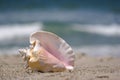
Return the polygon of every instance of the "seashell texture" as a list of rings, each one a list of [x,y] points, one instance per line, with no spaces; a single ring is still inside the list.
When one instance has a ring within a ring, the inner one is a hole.
[[[51,72],[49,71],[55,72],[67,70],[73,70],[74,66],[74,63],[75,55],[71,47],[61,38],[54,34],[50,32],[44,31],[39,31],[41,32],[36,32],[31,35],[30,38],[30,44],[31,44],[29,49],[20,49],[19,51],[23,58],[26,62],[27,63],[26,65],[27,69],[29,67],[33,70],[35,70],[45,72]]]

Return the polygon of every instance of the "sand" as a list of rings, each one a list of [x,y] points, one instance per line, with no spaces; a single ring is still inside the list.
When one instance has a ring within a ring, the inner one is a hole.
[[[35,71],[32,72],[25,69],[24,67],[24,63],[22,59],[19,55],[1,55],[0,58],[0,80],[120,80],[120,58],[112,57],[91,57],[86,55],[76,54],[75,67],[74,71],[71,72],[67,71],[62,72],[48,73],[43,73]]]

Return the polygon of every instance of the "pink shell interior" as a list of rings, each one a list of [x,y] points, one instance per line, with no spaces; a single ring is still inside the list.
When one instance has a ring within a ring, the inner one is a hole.
[[[64,53],[64,50],[62,54],[61,50],[59,50],[60,46],[62,43],[61,39],[62,40],[64,41],[64,40],[55,35],[51,34],[50,32],[50,34],[43,32],[45,33],[39,32],[34,34],[31,36],[31,37],[35,39],[40,41],[40,46],[47,50],[48,52],[57,58],[64,63],[65,66],[74,66],[74,60],[69,60],[72,58],[74,59],[74,55],[72,55],[73,53],[73,51],[71,52],[72,54],[68,54]],[[67,56],[71,55],[69,56],[71,56],[71,58],[67,58]],[[67,42],[66,44],[68,45]]]

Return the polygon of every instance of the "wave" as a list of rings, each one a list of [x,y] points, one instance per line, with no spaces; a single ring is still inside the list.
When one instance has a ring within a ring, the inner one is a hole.
[[[28,23],[24,24],[10,24],[0,25],[0,41],[2,41],[6,39],[11,39],[15,37],[28,35],[33,32],[35,31],[42,30],[42,24],[40,23]]]
[[[95,34],[97,34],[107,36],[113,36],[111,37],[116,36],[120,36],[120,25],[115,24],[107,25],[102,25],[98,24],[94,25],[86,25],[74,24],[73,26],[72,24],[72,29],[77,31],[90,33]]]
[[[87,46],[89,45],[85,46],[86,45],[79,47],[75,47],[74,49],[76,53],[84,53],[91,56],[120,56],[119,52],[120,54],[120,45],[91,45]]]

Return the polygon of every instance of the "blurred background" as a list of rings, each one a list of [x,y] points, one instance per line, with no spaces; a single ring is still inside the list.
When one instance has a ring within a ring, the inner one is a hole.
[[[29,46],[29,36],[31,32],[43,30],[50,31],[55,33],[64,39],[71,45],[75,52],[81,52],[94,56],[120,56],[120,1],[118,0],[0,0],[0,54],[18,54],[18,50],[19,48],[23,48]]]

